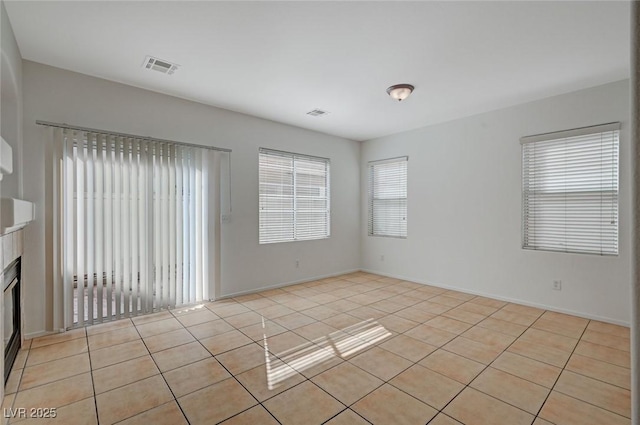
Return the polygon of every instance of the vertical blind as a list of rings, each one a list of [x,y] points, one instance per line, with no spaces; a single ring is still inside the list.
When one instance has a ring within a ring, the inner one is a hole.
[[[264,244],[300,240],[306,240],[326,238],[330,236],[330,163],[329,159],[259,148],[259,243]]]
[[[618,195],[619,123],[604,125],[522,138],[523,248],[554,251],[608,255],[618,255]]]
[[[60,241],[62,282],[65,294],[65,326],[70,327],[137,315],[212,298],[213,281],[217,274],[213,239],[218,237],[214,218],[219,208],[216,198],[218,180],[217,171],[220,152],[142,139],[56,128],[53,134],[60,153]]]
[[[368,235],[373,236],[407,237],[407,173],[408,157],[400,157],[391,159],[369,162],[368,168],[369,174],[369,196]]]

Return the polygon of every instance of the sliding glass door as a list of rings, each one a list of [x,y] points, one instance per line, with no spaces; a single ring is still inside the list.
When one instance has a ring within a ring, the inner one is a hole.
[[[206,149],[163,142],[67,129],[55,129],[55,138],[60,154],[60,260],[65,302],[65,324],[67,328],[147,313],[213,298],[218,262],[213,260],[218,254],[216,225],[219,215],[219,165],[221,152]]]

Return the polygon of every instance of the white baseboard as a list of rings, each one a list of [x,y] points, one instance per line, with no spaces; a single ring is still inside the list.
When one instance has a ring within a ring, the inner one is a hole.
[[[272,289],[276,289],[297,284],[310,282],[314,281],[338,276],[342,275],[357,272],[362,270],[358,268],[317,276],[302,279],[273,285],[265,286],[259,288],[227,294],[221,295],[215,299],[219,300],[231,298],[250,294],[264,291]]]
[[[44,336],[59,333],[55,331],[36,331],[29,333],[25,333],[24,338],[26,340],[28,340],[42,336]]]
[[[216,300],[226,299],[235,297],[289,286],[342,275],[360,271],[408,281],[420,284],[432,286],[450,290],[454,290],[471,294],[519,304],[523,305],[576,316],[592,320],[596,320],[623,326],[629,327],[631,323],[606,317],[565,309],[550,306],[525,300],[501,296],[501,295],[472,290],[465,288],[422,280],[407,276],[383,272],[375,270],[356,268],[328,274],[316,276],[278,284],[265,286],[249,290],[236,292],[219,296]],[[55,331],[34,331],[36,332],[26,333],[24,337],[26,340],[38,337],[58,333]]]
[[[496,299],[501,301],[510,302],[551,311],[604,322],[629,327],[631,323],[615,319],[572,310],[555,307],[520,299],[501,296],[501,295],[471,290],[467,288],[458,287],[444,284],[431,282],[406,276],[391,274],[374,270],[366,269],[361,269],[361,271],[378,275],[395,278],[412,282],[441,288],[443,289],[454,290],[480,296]]]
[[[216,300],[226,299],[248,294],[265,291],[266,290],[279,288],[293,285],[342,275],[360,271],[359,267],[329,274],[312,277],[302,279],[279,284],[266,286],[254,289],[227,294],[219,296]],[[56,331],[46,331],[42,330],[29,333],[25,333],[24,339],[27,340],[39,337],[59,333]],[[181,306],[182,309],[185,306]]]

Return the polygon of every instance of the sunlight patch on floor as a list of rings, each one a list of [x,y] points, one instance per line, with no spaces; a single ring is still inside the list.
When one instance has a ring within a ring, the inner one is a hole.
[[[279,353],[270,353],[266,331],[263,335],[267,381],[267,386],[271,391],[287,379],[310,368],[329,361],[335,357],[347,358],[391,336],[389,331],[373,319],[368,319],[357,324],[350,326]],[[262,317],[263,330],[265,327],[265,321]]]

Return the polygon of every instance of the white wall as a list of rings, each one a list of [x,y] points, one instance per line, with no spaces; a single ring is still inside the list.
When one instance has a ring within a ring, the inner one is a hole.
[[[13,164],[14,170],[13,174],[4,176],[2,182],[2,197],[20,197],[21,171],[18,166],[22,152],[22,60],[5,8],[4,3],[0,1],[1,29],[0,39],[1,43],[0,76],[0,82],[2,89],[0,93],[0,129],[2,136],[13,149]]]
[[[46,128],[34,124],[36,120],[59,122],[232,149],[232,220],[222,224],[222,273],[221,296],[358,269],[360,257],[359,236],[359,170],[360,148],[359,143],[277,123],[31,62],[24,60],[24,197],[36,203],[37,220],[25,230],[24,280],[28,299],[26,333],[33,335],[54,327],[52,277],[51,149]],[[322,240],[265,245],[258,245],[258,176],[257,163],[259,146],[331,158],[332,238]],[[300,259],[300,268],[295,268],[295,259]]]
[[[516,301],[628,325],[630,318],[631,247],[631,201],[629,100],[630,82],[626,80],[475,116],[364,142],[362,146],[361,169],[361,217],[362,267],[367,270],[412,280]],[[620,145],[620,199],[619,256],[611,257],[521,250],[521,150],[519,139],[523,136],[605,123],[622,121]],[[366,236],[367,198],[367,161],[408,155],[408,238],[404,240]],[[563,289],[559,292],[551,289],[553,279],[562,279]]]

